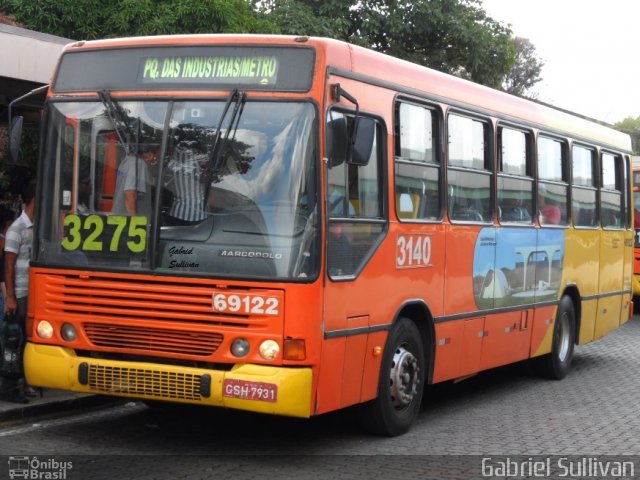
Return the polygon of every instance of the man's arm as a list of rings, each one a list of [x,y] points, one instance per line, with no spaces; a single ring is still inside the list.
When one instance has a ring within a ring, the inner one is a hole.
[[[133,190],[124,190],[125,202],[125,206],[127,213],[132,215],[136,214],[137,210],[137,192],[134,188]]]
[[[5,262],[4,266],[5,272],[5,287],[6,291],[5,302],[5,311],[9,313],[15,313],[17,310],[17,300],[15,292],[15,269],[17,258],[17,254],[5,250],[4,254]]]

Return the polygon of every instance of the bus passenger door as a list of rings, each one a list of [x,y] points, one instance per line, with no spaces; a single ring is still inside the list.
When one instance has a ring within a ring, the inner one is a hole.
[[[487,271],[482,283],[479,302],[482,307],[493,310],[487,317],[484,325],[481,366],[483,370],[515,362],[527,358],[530,350],[531,327],[533,322],[533,311],[530,306],[534,303],[537,290],[537,276],[538,265],[545,260],[538,250],[536,229],[530,228],[503,228],[484,228],[479,239],[480,244],[477,248],[475,261],[481,264],[484,258],[483,270]],[[483,238],[486,244],[493,243],[493,248],[482,246]],[[488,253],[493,249],[495,253],[492,257]],[[493,269],[489,263],[493,257]],[[494,241],[490,241],[492,232],[494,236]]]
[[[625,248],[624,230],[604,230],[601,232],[600,253],[599,291],[602,295],[598,300],[598,304],[594,340],[602,337],[614,330],[620,325],[622,302],[622,294],[624,278],[624,256],[623,252]]]
[[[627,204],[628,178],[623,172],[627,171],[627,161],[622,156],[609,153],[601,152],[600,221],[601,231],[599,281],[599,293],[597,314],[594,339],[598,339],[617,328],[621,322],[623,306],[626,312],[628,297],[622,293],[624,289],[629,289],[629,284],[625,285],[625,264],[627,244],[625,237],[625,230],[628,220],[625,218],[628,214]]]

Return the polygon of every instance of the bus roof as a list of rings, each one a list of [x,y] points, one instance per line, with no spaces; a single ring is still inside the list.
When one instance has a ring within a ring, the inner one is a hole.
[[[480,111],[503,119],[517,121],[563,133],[578,139],[590,141],[631,153],[631,140],[629,136],[606,125],[602,122],[544,104],[522,98],[378,52],[344,42],[327,38],[245,34],[192,34],[143,37],[134,37],[75,42],[65,47],[63,54],[77,50],[153,46],[187,46],[223,44],[284,45],[313,46],[319,54],[316,61],[324,64],[338,75],[348,75],[393,89],[399,89],[410,95],[414,95],[466,109]]]

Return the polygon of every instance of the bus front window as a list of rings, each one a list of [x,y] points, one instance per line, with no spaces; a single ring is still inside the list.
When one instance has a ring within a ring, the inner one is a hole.
[[[109,97],[101,102],[53,103],[49,106],[43,195],[46,200],[39,212],[37,260],[49,264],[76,265],[80,268],[139,269],[181,275],[210,275],[247,278],[313,279],[319,267],[319,227],[317,207],[316,114],[310,103],[294,102],[238,102],[225,113],[225,101],[197,101],[171,102],[149,101],[116,101]],[[136,201],[136,208],[129,208],[131,197]]]

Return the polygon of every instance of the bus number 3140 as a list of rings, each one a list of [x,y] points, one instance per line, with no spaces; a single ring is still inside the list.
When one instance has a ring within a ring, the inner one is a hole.
[[[399,235],[396,247],[396,268],[415,268],[431,266],[431,238],[429,235],[417,234]]]

